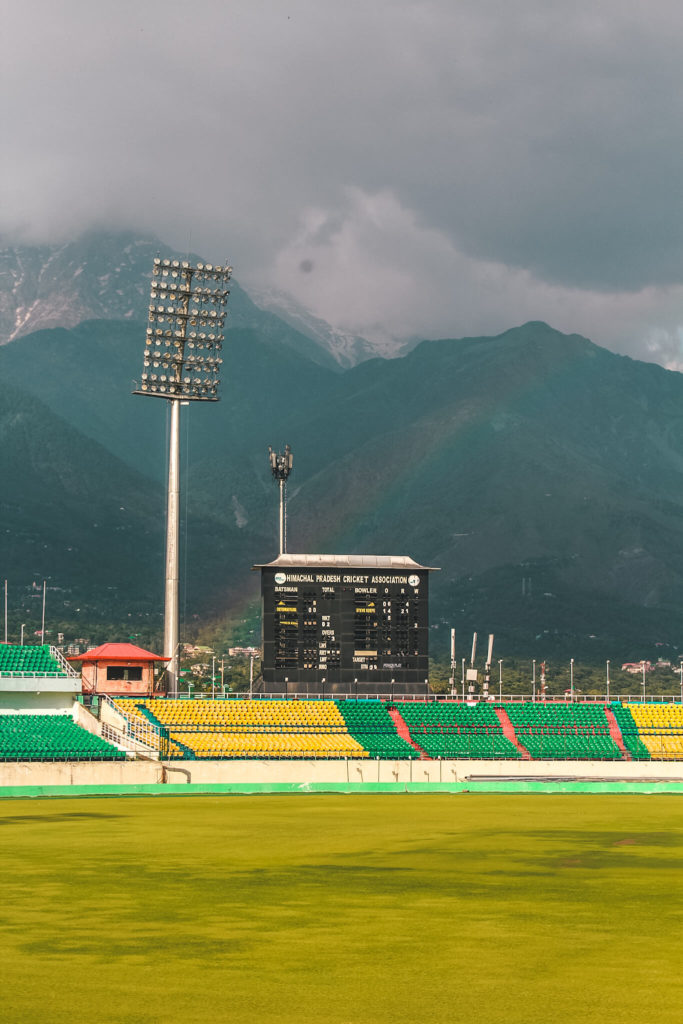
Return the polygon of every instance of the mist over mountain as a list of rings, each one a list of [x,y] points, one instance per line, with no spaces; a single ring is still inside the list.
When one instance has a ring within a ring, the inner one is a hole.
[[[334,328],[307,310],[290,295],[280,290],[268,289],[257,290],[251,289],[251,295],[261,309],[270,311],[280,319],[312,339],[325,346],[334,356],[340,366],[347,368],[373,357],[391,357],[400,353],[400,347],[394,342],[381,346],[357,335]]]
[[[178,259],[201,259],[195,253],[178,253],[154,237],[140,238],[130,232],[115,233],[91,231],[72,242],[54,246],[11,246],[0,249],[0,345],[43,328],[73,327],[87,320],[108,319],[147,320],[151,269],[154,257],[160,255]],[[266,309],[259,309],[233,278],[229,311],[230,323],[233,327],[254,328],[264,337],[273,338],[319,363],[334,368],[344,361],[343,353],[335,343],[336,335],[328,325],[311,317],[301,319],[306,321],[304,331],[296,322],[292,325]]]
[[[441,569],[432,579],[433,650],[445,652],[449,629],[494,631],[506,649],[544,658],[555,652],[636,658],[683,648],[683,385],[680,374],[611,353],[576,335],[563,335],[543,323],[531,322],[493,338],[426,340],[401,358],[367,360],[345,371],[312,340],[271,314],[256,309],[236,286],[226,335],[221,402],[182,409],[185,598],[188,618],[233,614],[258,594],[258,580],[249,567],[277,555],[276,494],[265,450],[291,443],[296,459],[289,487],[289,551],[406,554]],[[150,250],[135,278],[143,289],[131,314],[17,335],[0,349],[0,417],[7,499],[0,506],[0,572],[46,575],[73,595],[96,601],[98,592],[124,617],[131,606],[157,617],[161,610],[167,403],[130,395],[141,366]],[[94,294],[102,263],[77,275],[81,295]],[[123,305],[137,294],[130,272]],[[115,304],[105,287],[100,302]]]

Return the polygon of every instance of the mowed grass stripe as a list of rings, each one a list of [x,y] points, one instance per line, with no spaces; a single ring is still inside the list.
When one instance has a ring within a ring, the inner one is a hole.
[[[683,798],[677,796],[585,795],[459,795],[293,796],[19,800],[0,802],[0,847],[3,875],[0,909],[0,1021],[124,1024],[211,1024],[228,1021],[343,1024],[428,1021],[521,1024],[679,1022],[683,990],[679,969],[683,944],[680,871],[683,866]]]

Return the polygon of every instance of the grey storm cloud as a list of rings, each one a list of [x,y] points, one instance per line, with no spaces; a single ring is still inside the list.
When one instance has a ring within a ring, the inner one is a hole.
[[[683,220],[680,215],[683,148],[681,135],[683,7],[673,2],[522,0],[348,0],[344,4],[321,0],[206,0],[200,5],[158,0],[4,2],[2,71],[4,160],[0,175],[0,229],[8,240],[55,241],[97,224],[151,230],[171,244],[231,260],[246,287],[284,290],[336,326],[379,339],[490,332],[526,319],[545,319],[563,330],[580,331],[613,348],[676,366],[683,362]]]

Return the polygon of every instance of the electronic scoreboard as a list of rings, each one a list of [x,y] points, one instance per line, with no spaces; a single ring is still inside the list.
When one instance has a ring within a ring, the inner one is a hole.
[[[421,692],[428,677],[428,581],[430,569],[402,556],[312,556],[287,554],[266,565],[257,566],[262,572],[263,675],[266,692],[387,692],[392,687],[399,692]]]

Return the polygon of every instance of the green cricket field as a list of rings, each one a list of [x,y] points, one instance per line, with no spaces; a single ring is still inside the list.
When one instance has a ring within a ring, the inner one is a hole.
[[[678,1024],[683,1014],[683,798],[673,795],[315,795],[9,799],[0,801],[0,855],[3,875],[0,905],[0,1020],[20,1024],[215,1024],[250,1022],[269,1024],[570,1024]]]

